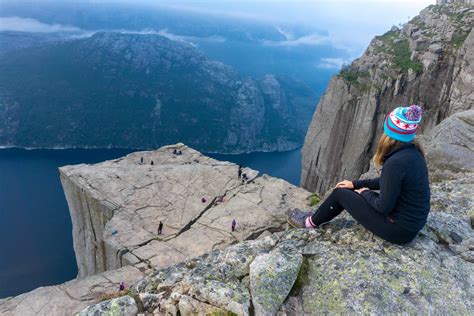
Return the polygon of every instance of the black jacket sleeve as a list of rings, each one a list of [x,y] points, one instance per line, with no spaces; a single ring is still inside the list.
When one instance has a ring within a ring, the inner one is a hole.
[[[400,194],[404,172],[403,167],[396,162],[390,161],[388,160],[382,169],[382,173],[379,181],[380,187],[380,194],[369,190],[362,192],[361,194],[366,201],[373,207],[380,212],[387,215],[393,210]]]
[[[354,189],[359,189],[365,187],[374,190],[379,190],[380,188],[380,181],[379,183],[380,177],[377,178],[370,179],[358,180],[352,181],[354,186]]]

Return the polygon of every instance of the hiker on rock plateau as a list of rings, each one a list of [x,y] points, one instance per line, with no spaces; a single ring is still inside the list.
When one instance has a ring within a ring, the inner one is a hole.
[[[158,235],[161,235],[162,233],[163,228],[163,224],[161,220],[159,223],[157,234],[158,232]]]
[[[333,191],[315,212],[304,212],[298,209],[290,209],[287,213],[287,220],[291,226],[301,228],[316,228],[338,216],[344,209],[359,223],[374,234],[390,242],[398,244],[404,244],[412,241],[425,224],[430,210],[430,192],[427,167],[423,150],[415,138],[422,114],[422,109],[416,105],[408,107],[398,107],[386,116],[383,124],[384,132],[380,138],[373,160],[377,167],[382,166],[381,176],[378,178],[352,181],[344,180],[338,183]],[[379,194],[371,190],[380,190]]]

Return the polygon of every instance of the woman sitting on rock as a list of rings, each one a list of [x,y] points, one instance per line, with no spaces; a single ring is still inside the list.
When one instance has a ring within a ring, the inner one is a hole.
[[[373,160],[375,165],[383,167],[379,178],[351,181],[345,180],[338,183],[333,191],[315,212],[304,212],[298,209],[288,210],[287,217],[289,224],[298,228],[315,228],[339,215],[345,209],[359,223],[374,234],[390,242],[398,244],[404,244],[412,241],[425,224],[430,210],[430,194],[428,173],[423,151],[419,144],[414,140],[422,112],[421,108],[415,104],[409,107],[398,107],[386,116],[384,123],[384,132],[380,138]],[[380,190],[379,194],[371,190]]]

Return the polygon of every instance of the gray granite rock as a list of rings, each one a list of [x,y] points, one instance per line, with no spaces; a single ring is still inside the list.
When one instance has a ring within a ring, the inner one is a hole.
[[[276,315],[345,314],[359,313],[366,314],[384,314],[388,313],[417,314],[435,313],[450,314],[471,314],[474,310],[472,295],[474,268],[472,252],[474,233],[469,223],[469,215],[474,211],[474,197],[472,193],[474,177],[467,173],[463,181],[465,186],[448,181],[444,187],[440,182],[431,188],[438,197],[426,226],[411,244],[401,246],[391,244],[373,235],[345,214],[318,229],[299,229],[276,233],[262,239],[242,242],[222,250],[216,250],[192,260],[154,272],[136,284],[133,290],[138,293],[145,313],[157,312],[156,306],[160,305],[160,314],[202,314],[231,312],[240,315]],[[439,201],[442,195],[454,203],[453,209],[445,209]],[[468,194],[464,200],[455,199],[463,192]],[[456,207],[466,208],[466,212],[455,212]],[[151,305],[149,297],[153,298]]]
[[[138,312],[138,308],[135,301],[132,297],[128,296],[124,296],[105,301],[98,304],[89,306],[79,313],[79,316],[85,316],[108,315],[133,316],[137,315]]]
[[[250,267],[250,288],[255,315],[274,315],[278,310],[290,292],[297,277],[304,257],[299,253],[273,251],[270,253],[260,255],[254,259]]]
[[[437,126],[432,131],[424,141],[431,178],[438,181],[447,178],[455,178],[458,173],[464,173],[474,170],[474,109],[454,114],[443,121]]]
[[[131,264],[145,271],[162,268],[245,239],[254,239],[266,230],[274,231],[283,229],[286,225],[284,214],[287,209],[293,207],[303,208],[308,206],[309,193],[282,180],[259,174],[254,170],[243,168],[242,172],[248,176],[248,182],[238,178],[238,165],[214,160],[182,144],[163,147],[155,151],[132,153],[125,157],[93,165],[68,166],[60,168],[61,179],[70,210],[73,226],[74,247],[81,277]],[[163,235],[158,235],[157,230],[160,220],[164,223]],[[237,220],[237,230],[233,233],[230,228],[233,219]],[[181,151],[182,155],[173,155],[173,150]]]
[[[4,299],[0,299],[0,315],[11,316],[15,315],[22,316],[39,315],[52,316],[56,315],[60,316],[73,315],[89,305],[96,303],[105,297],[118,294],[118,289],[120,282],[124,282],[126,289],[144,277],[144,274],[136,268],[131,266],[127,266],[119,269],[105,272],[79,279],[69,281],[63,284],[38,288],[30,292],[13,297]]]

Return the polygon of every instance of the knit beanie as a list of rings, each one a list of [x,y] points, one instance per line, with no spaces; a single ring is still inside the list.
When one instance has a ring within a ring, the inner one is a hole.
[[[384,123],[384,131],[386,135],[395,140],[402,142],[409,142],[413,141],[416,135],[417,130],[422,117],[422,108],[417,105],[412,105],[408,107],[397,107],[386,116]]]

